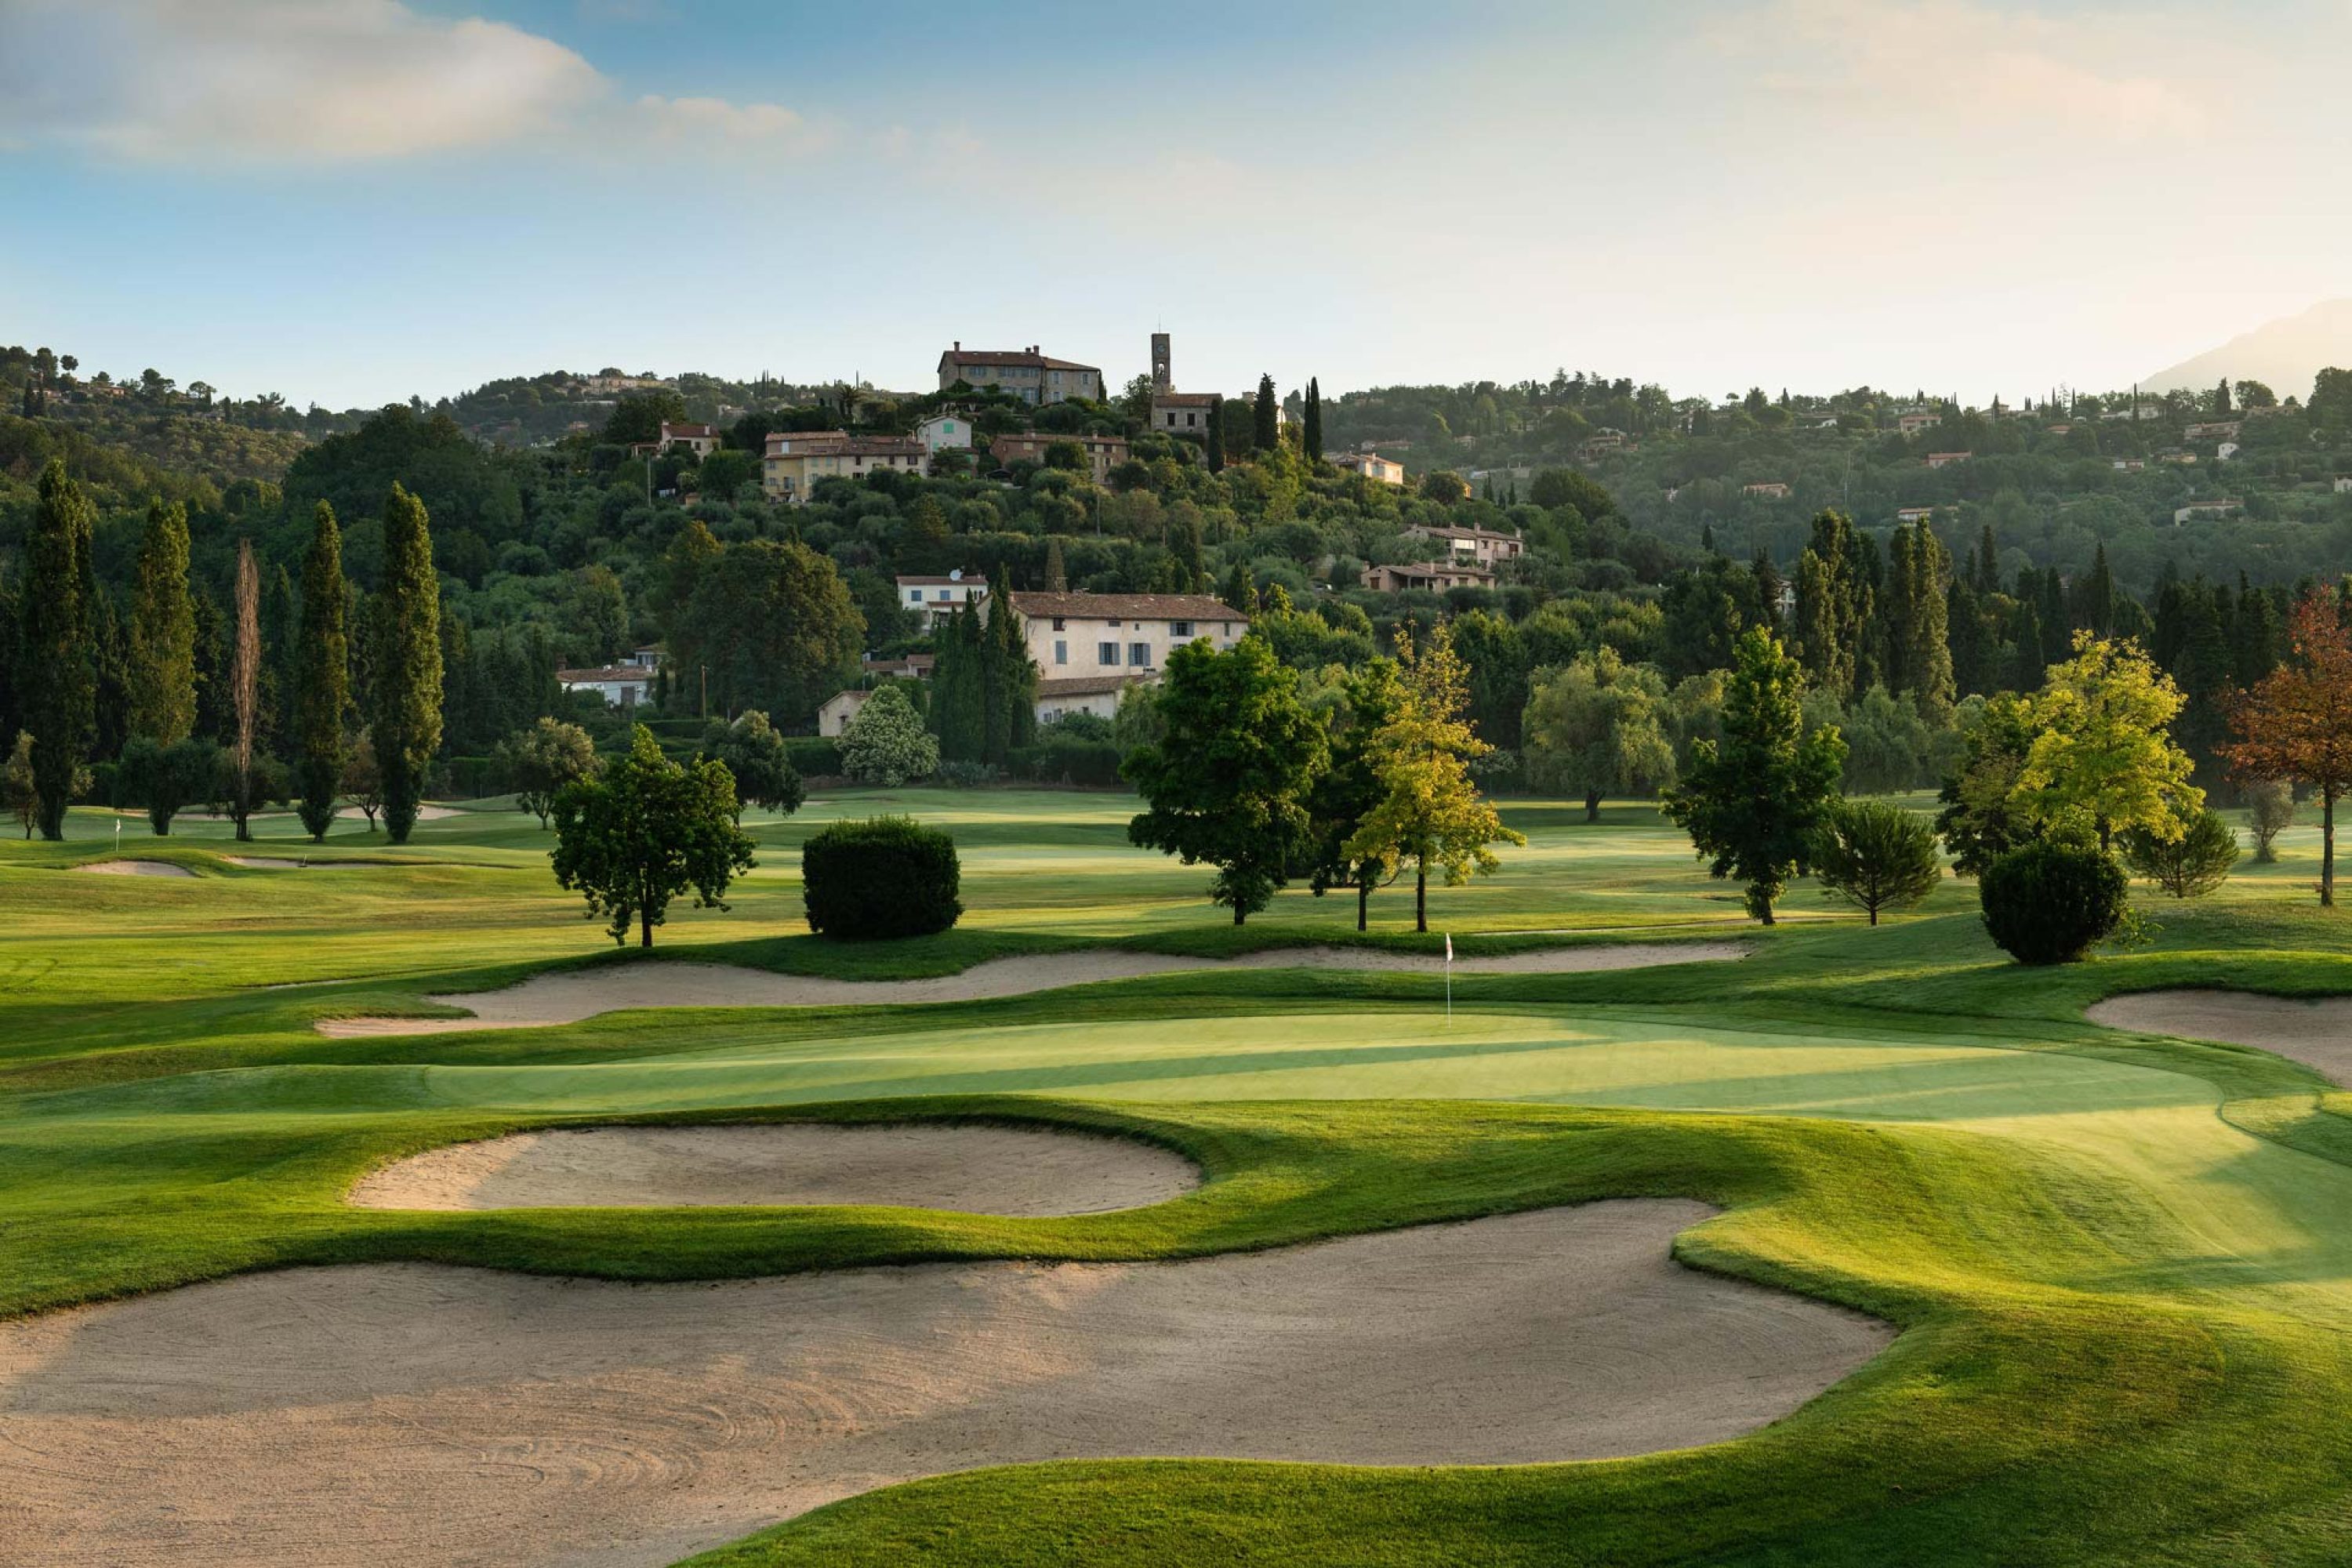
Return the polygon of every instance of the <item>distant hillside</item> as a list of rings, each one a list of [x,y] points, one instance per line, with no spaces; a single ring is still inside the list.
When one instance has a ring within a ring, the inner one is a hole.
[[[2308,398],[2318,370],[2331,366],[2352,366],[2352,298],[2324,301],[2297,315],[2274,320],[2221,346],[2155,374],[2142,384],[2148,391],[2207,390],[2222,379],[2262,381],[2281,397]]]

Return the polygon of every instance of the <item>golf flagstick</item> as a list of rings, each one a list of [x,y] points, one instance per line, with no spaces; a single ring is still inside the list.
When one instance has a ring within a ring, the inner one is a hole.
[[[1451,1013],[1451,966],[1454,961],[1454,951],[1449,931],[1445,936],[1445,985],[1447,1026],[1450,1029]]]

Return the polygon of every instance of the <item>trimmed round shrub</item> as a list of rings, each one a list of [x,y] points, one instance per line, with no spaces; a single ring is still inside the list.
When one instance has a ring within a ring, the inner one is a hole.
[[[810,929],[838,940],[872,940],[928,934],[950,929],[961,916],[959,859],[950,836],[899,816],[837,823],[809,837],[803,855],[803,898]]]
[[[1984,923],[1993,940],[2022,964],[2043,965],[2078,961],[2118,928],[2127,910],[2128,883],[2123,868],[2097,848],[2037,841],[1999,857],[1984,868],[1979,879]]]

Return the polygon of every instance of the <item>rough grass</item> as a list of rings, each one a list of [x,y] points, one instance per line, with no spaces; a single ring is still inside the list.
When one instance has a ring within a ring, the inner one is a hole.
[[[325,877],[224,867],[214,824],[134,846],[197,868],[194,881],[64,878],[58,867],[113,854],[79,813],[68,845],[0,851],[0,1311],[23,1312],[259,1267],[409,1258],[632,1279],[699,1278],[919,1258],[1174,1257],[1612,1195],[1694,1195],[1726,1210],[1677,1244],[1685,1260],[1875,1312],[1906,1331],[1873,1366],[1763,1434],[1708,1449],[1598,1464],[1408,1470],[1166,1460],[1048,1465],[942,1478],[858,1497],[697,1561],[736,1568],[808,1563],[2337,1563],[2352,1551],[2352,1122],[2313,1073],[2260,1052],[2095,1030],[2079,1009],[2104,994],[2189,984],[2308,994],[2352,988],[2345,926],[2303,903],[2310,848],[2199,905],[2144,905],[2164,928],[2146,949],[2053,973],[2018,971],[1984,942],[1963,887],[1875,932],[1843,919],[1771,932],[1744,963],[1568,975],[1457,978],[1451,1029],[1433,978],[1326,972],[1162,976],[1066,993],[943,1006],[616,1015],[562,1029],[328,1041],[309,1027],[320,1014],[429,1010],[423,994],[498,984],[551,963],[612,962],[545,875],[536,823],[496,815],[423,825],[403,864]],[[345,1209],[339,1194],[370,1164],[437,1143],[535,1125],[806,1116],[1039,1119],[1160,1141],[1192,1155],[1213,1178],[1187,1198],[1125,1214],[1024,1220],[873,1208],[390,1213]],[[1237,934],[1197,898],[1202,878],[1120,844],[1125,803],[1089,795],[908,794],[897,805],[953,818],[976,918],[941,940],[850,951],[794,935],[789,846],[830,816],[871,812],[876,795],[828,799],[761,832],[771,862],[730,915],[682,916],[664,938],[679,955],[850,975],[942,973],[998,953],[1108,939],[1196,952],[1347,936],[1352,908],[1290,893]],[[1737,911],[1644,812],[1587,828],[1573,806],[1513,808],[1536,842],[1496,884],[1432,895],[1438,921],[1465,934],[1633,927],[1667,936]],[[1388,898],[1379,940],[1411,943],[1406,900]],[[362,831],[337,832],[343,853],[385,855]],[[1829,912],[1801,885],[1794,912]]]

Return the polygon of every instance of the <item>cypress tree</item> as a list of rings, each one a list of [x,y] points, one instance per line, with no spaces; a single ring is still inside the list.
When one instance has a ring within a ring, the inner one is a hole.
[[[1058,539],[1049,538],[1045,566],[1044,590],[1052,593],[1064,593],[1068,592],[1065,563]]]
[[[1269,374],[1262,374],[1253,408],[1253,447],[1256,451],[1270,452],[1276,447],[1279,438],[1278,406],[1274,384]]]
[[[1942,729],[1948,723],[1956,695],[1956,678],[1949,635],[1948,589],[1952,576],[1949,553],[1924,521],[1914,525],[1906,559],[1908,567],[1906,641],[1900,658],[1906,686],[1915,698],[1919,712],[1932,728]]]
[[[84,759],[94,718],[97,660],[87,590],[94,508],[80,485],[68,478],[62,460],[52,458],[42,472],[32,530],[26,542],[27,574],[21,623],[22,728],[34,738],[32,763],[37,800],[37,824],[44,839],[62,839],[65,813]]]
[[[382,776],[384,816],[391,843],[404,844],[412,831],[424,794],[427,773],[441,740],[443,669],[439,631],[439,589],[432,560],[428,517],[423,503],[395,482],[384,510],[383,575],[374,629],[373,694],[370,736]]]
[[[1978,550],[1978,576],[1971,585],[1979,599],[2000,593],[2000,584],[1997,545],[1991,524],[1984,524]]]
[[[1208,471],[1213,474],[1220,473],[1224,466],[1223,397],[1214,396],[1209,407],[1209,419],[1205,436],[1205,461]]]
[[[2029,599],[2020,605],[2018,616],[2018,629],[2011,663],[2005,684],[2008,689],[2023,693],[2037,691],[2043,682],[2046,668],[2040,618],[2032,601]]]
[[[1320,461],[1324,452],[1322,422],[1318,381],[1311,376],[1306,395],[1304,426],[1304,441],[1306,455],[1312,461]]]
[[[195,724],[194,610],[188,585],[189,538],[185,509],[178,503],[166,507],[159,499],[151,503],[145,533],[138,554],[128,653],[128,726],[131,735],[153,740],[159,747],[167,748],[191,737]]]
[[[300,817],[315,841],[323,841],[332,820],[348,752],[343,724],[349,703],[347,591],[341,569],[339,528],[331,507],[322,500],[315,507],[313,536],[303,561],[294,720],[297,746]]]
[[[233,696],[236,726],[232,759],[235,771],[234,814],[237,840],[250,839],[249,816],[253,804],[255,740],[258,712],[262,653],[259,623],[260,584],[249,539],[240,540],[235,581],[236,634],[233,671]]]

